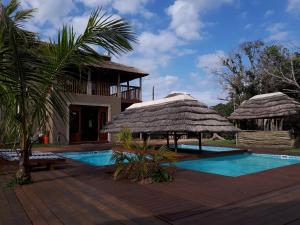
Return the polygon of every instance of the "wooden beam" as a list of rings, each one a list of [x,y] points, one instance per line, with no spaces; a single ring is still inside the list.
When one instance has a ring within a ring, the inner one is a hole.
[[[87,89],[87,93],[88,95],[92,95],[92,88],[91,73],[91,69],[89,69],[88,72]]]
[[[120,85],[120,75],[118,72],[118,76],[117,79],[118,77],[117,84],[117,97],[120,97],[120,88],[121,90]]]
[[[178,141],[176,132],[174,132],[174,146],[175,152],[177,152],[178,144],[178,142],[176,141]]]
[[[198,138],[199,144],[198,142],[199,146],[199,151],[202,151],[202,134],[200,133],[198,133]]]
[[[169,148],[169,133],[167,133],[167,148]]]
[[[140,97],[139,95],[140,100],[142,100],[142,77],[140,77],[139,80],[140,94],[139,92]]]
[[[143,143],[144,146],[148,145],[147,144],[148,134],[146,133],[142,133]]]

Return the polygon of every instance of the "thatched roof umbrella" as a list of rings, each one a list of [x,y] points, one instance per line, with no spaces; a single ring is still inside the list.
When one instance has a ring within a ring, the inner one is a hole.
[[[294,99],[281,92],[271,93],[267,94],[257,95],[242,103],[239,108],[234,111],[230,116],[229,119],[239,120],[250,119],[263,119],[279,117],[286,117],[294,115],[300,115],[300,103]]]
[[[133,104],[118,116],[111,121],[106,127],[105,132],[119,132],[122,128],[127,127],[134,133],[143,133],[152,134],[154,133],[167,135],[167,139],[170,133],[174,135],[175,149],[177,148],[177,141],[181,134],[194,133],[198,134],[200,151],[201,149],[201,133],[206,132],[211,132],[215,133],[220,132],[232,132],[234,133],[238,131],[228,120],[218,114],[213,110],[208,108],[205,104],[198,101],[190,95],[182,93],[174,93],[162,99]]]

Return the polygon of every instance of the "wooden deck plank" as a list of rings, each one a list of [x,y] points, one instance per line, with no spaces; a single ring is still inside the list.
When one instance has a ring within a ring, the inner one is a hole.
[[[4,174],[0,175],[0,224],[7,225],[30,225],[31,223],[26,214],[22,206],[18,200],[12,188],[5,187],[10,180],[11,178],[12,177],[7,174],[3,175]]]
[[[153,217],[154,216],[139,209],[135,208],[124,202],[107,193],[101,191],[86,185],[73,178],[66,178],[65,183],[61,181],[57,181],[67,189],[68,189],[78,196],[82,196],[86,201],[94,206],[99,209],[106,212],[109,215],[114,218],[119,219],[122,223],[127,224],[137,224],[136,221],[140,224],[166,224]],[[73,185],[67,185],[71,183]],[[57,171],[53,173],[58,173]]]
[[[21,202],[25,211],[29,217],[32,222],[32,224],[47,225],[49,225],[46,219],[40,214],[39,210],[35,207],[27,196],[27,194],[26,196],[22,187],[19,187],[14,189],[18,198]]]
[[[45,219],[49,225],[63,225],[63,224],[49,208],[45,202],[41,199],[39,197],[35,192],[33,188],[33,185],[29,185],[22,187],[23,191],[23,192],[31,202],[32,204],[39,212]]]

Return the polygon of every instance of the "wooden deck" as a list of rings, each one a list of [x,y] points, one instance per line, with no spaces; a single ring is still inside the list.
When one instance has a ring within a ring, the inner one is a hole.
[[[13,189],[9,189],[2,187],[9,181],[9,174],[0,174],[1,189],[0,194],[0,225],[25,224],[50,225],[102,224],[106,225],[117,224],[127,224],[131,225],[142,224],[174,224],[178,225],[197,224],[217,224],[244,225],[289,224],[293,225],[300,224],[300,165],[294,165],[245,176],[235,178],[183,170],[177,170],[175,182],[171,183],[144,185],[124,181],[116,182],[112,180],[109,168],[93,167],[68,160],[66,166],[50,171],[33,172],[34,183]]]

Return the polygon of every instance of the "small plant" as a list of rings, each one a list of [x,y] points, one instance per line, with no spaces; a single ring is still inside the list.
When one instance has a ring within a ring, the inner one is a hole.
[[[121,144],[122,146],[123,144],[123,147],[130,149],[132,144],[132,134],[129,128],[123,128],[117,135],[117,139]]]
[[[154,182],[169,182],[173,180],[173,174],[168,170],[167,166],[163,166],[163,163],[172,163],[176,161],[176,157],[175,153],[170,151],[163,145],[159,150],[155,150],[146,144],[141,145],[132,142],[132,133],[128,128],[124,128],[117,136],[119,141],[125,149],[129,150],[131,152],[114,151],[112,158],[115,162],[114,180],[117,180],[123,178],[129,179],[135,181],[143,181],[151,179]]]

